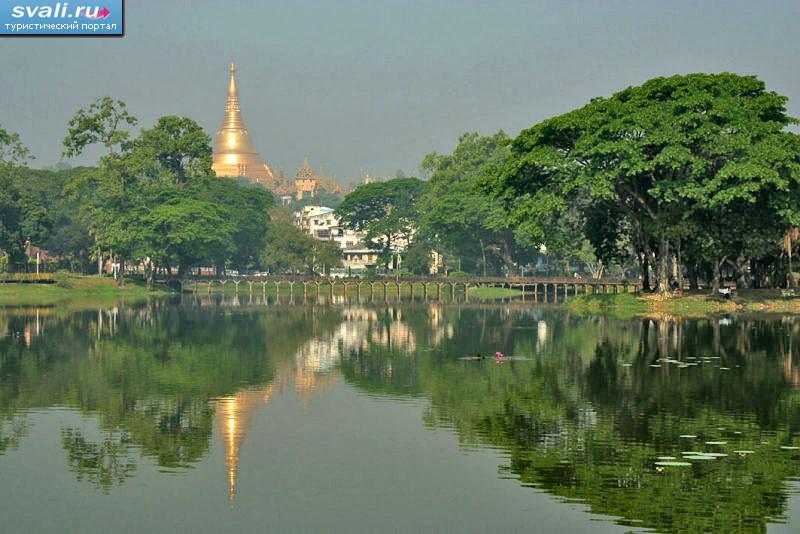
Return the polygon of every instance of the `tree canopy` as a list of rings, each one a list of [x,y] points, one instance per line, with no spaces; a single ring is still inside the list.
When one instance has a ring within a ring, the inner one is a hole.
[[[416,178],[403,177],[390,180],[362,185],[348,195],[336,209],[336,214],[341,220],[343,225],[351,229],[365,232],[365,245],[379,252],[380,260],[387,264],[391,261],[397,266],[396,258],[400,251],[411,243],[418,227],[419,215],[419,201],[426,191],[429,184]]]
[[[671,260],[680,255],[691,269],[710,263],[718,280],[720,263],[735,255],[758,260],[764,246],[737,237],[738,214],[757,213],[758,234],[777,247],[777,238],[800,221],[800,140],[785,128],[796,121],[786,114],[786,98],[768,90],[756,77],[724,73],[655,78],[638,87],[630,87],[608,98],[596,98],[582,108],[542,122],[522,132],[511,144],[512,155],[498,174],[487,182],[488,189],[506,208],[511,223],[529,240],[550,246],[552,231],[571,213],[581,224],[591,221],[604,227],[587,232],[602,255],[607,255],[621,241],[630,242],[645,271],[654,265],[660,291],[668,290]],[[706,231],[709,221],[717,225],[718,231]]]

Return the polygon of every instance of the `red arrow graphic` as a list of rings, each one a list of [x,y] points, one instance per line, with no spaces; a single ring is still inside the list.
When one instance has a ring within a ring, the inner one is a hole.
[[[110,14],[110,11],[105,7],[103,7],[96,15],[92,16],[87,15],[88,18],[93,19],[103,19],[107,18]]]

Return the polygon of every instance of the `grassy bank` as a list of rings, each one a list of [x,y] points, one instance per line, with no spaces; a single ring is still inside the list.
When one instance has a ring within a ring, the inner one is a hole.
[[[104,277],[75,275],[59,273],[52,275],[55,284],[0,284],[0,306],[41,306],[65,304],[76,305],[91,305],[95,303],[108,303],[117,300],[141,300],[155,294],[165,294],[164,290],[149,291],[142,285],[127,281],[125,287],[119,287],[114,279]]]
[[[471,298],[484,299],[488,300],[522,296],[522,292],[515,289],[492,287],[477,287],[468,289],[468,296]]]
[[[730,301],[701,292],[684,294],[678,296],[640,295],[628,294],[580,296],[568,299],[565,305],[575,311],[589,313],[610,313],[618,316],[655,315],[663,314],[684,316],[688,317],[732,313],[800,313],[800,298],[783,298],[778,290],[741,290]]]

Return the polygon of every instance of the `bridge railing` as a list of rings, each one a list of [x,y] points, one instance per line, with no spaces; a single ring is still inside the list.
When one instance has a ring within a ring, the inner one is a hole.
[[[528,285],[554,284],[563,285],[615,285],[640,286],[642,281],[608,277],[600,278],[548,277],[482,277],[478,276],[462,277],[440,277],[432,276],[402,277],[384,276],[362,277],[338,277],[295,275],[272,275],[264,276],[246,275],[234,277],[189,277],[184,280],[201,282],[216,281],[276,283],[276,282],[297,283],[334,283],[338,284],[347,283],[389,283],[420,284],[424,283],[437,284],[462,284],[479,285],[483,284]]]

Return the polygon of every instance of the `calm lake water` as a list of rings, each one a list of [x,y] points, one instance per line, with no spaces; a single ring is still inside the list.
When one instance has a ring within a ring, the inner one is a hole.
[[[0,530],[11,532],[70,531],[480,531],[595,532],[610,531],[798,531],[800,515],[800,318],[622,319],[575,315],[559,307],[512,303],[339,302],[293,303],[211,296],[71,312],[65,309],[0,309]],[[463,356],[499,351],[527,359],[507,362],[462,360]]]

